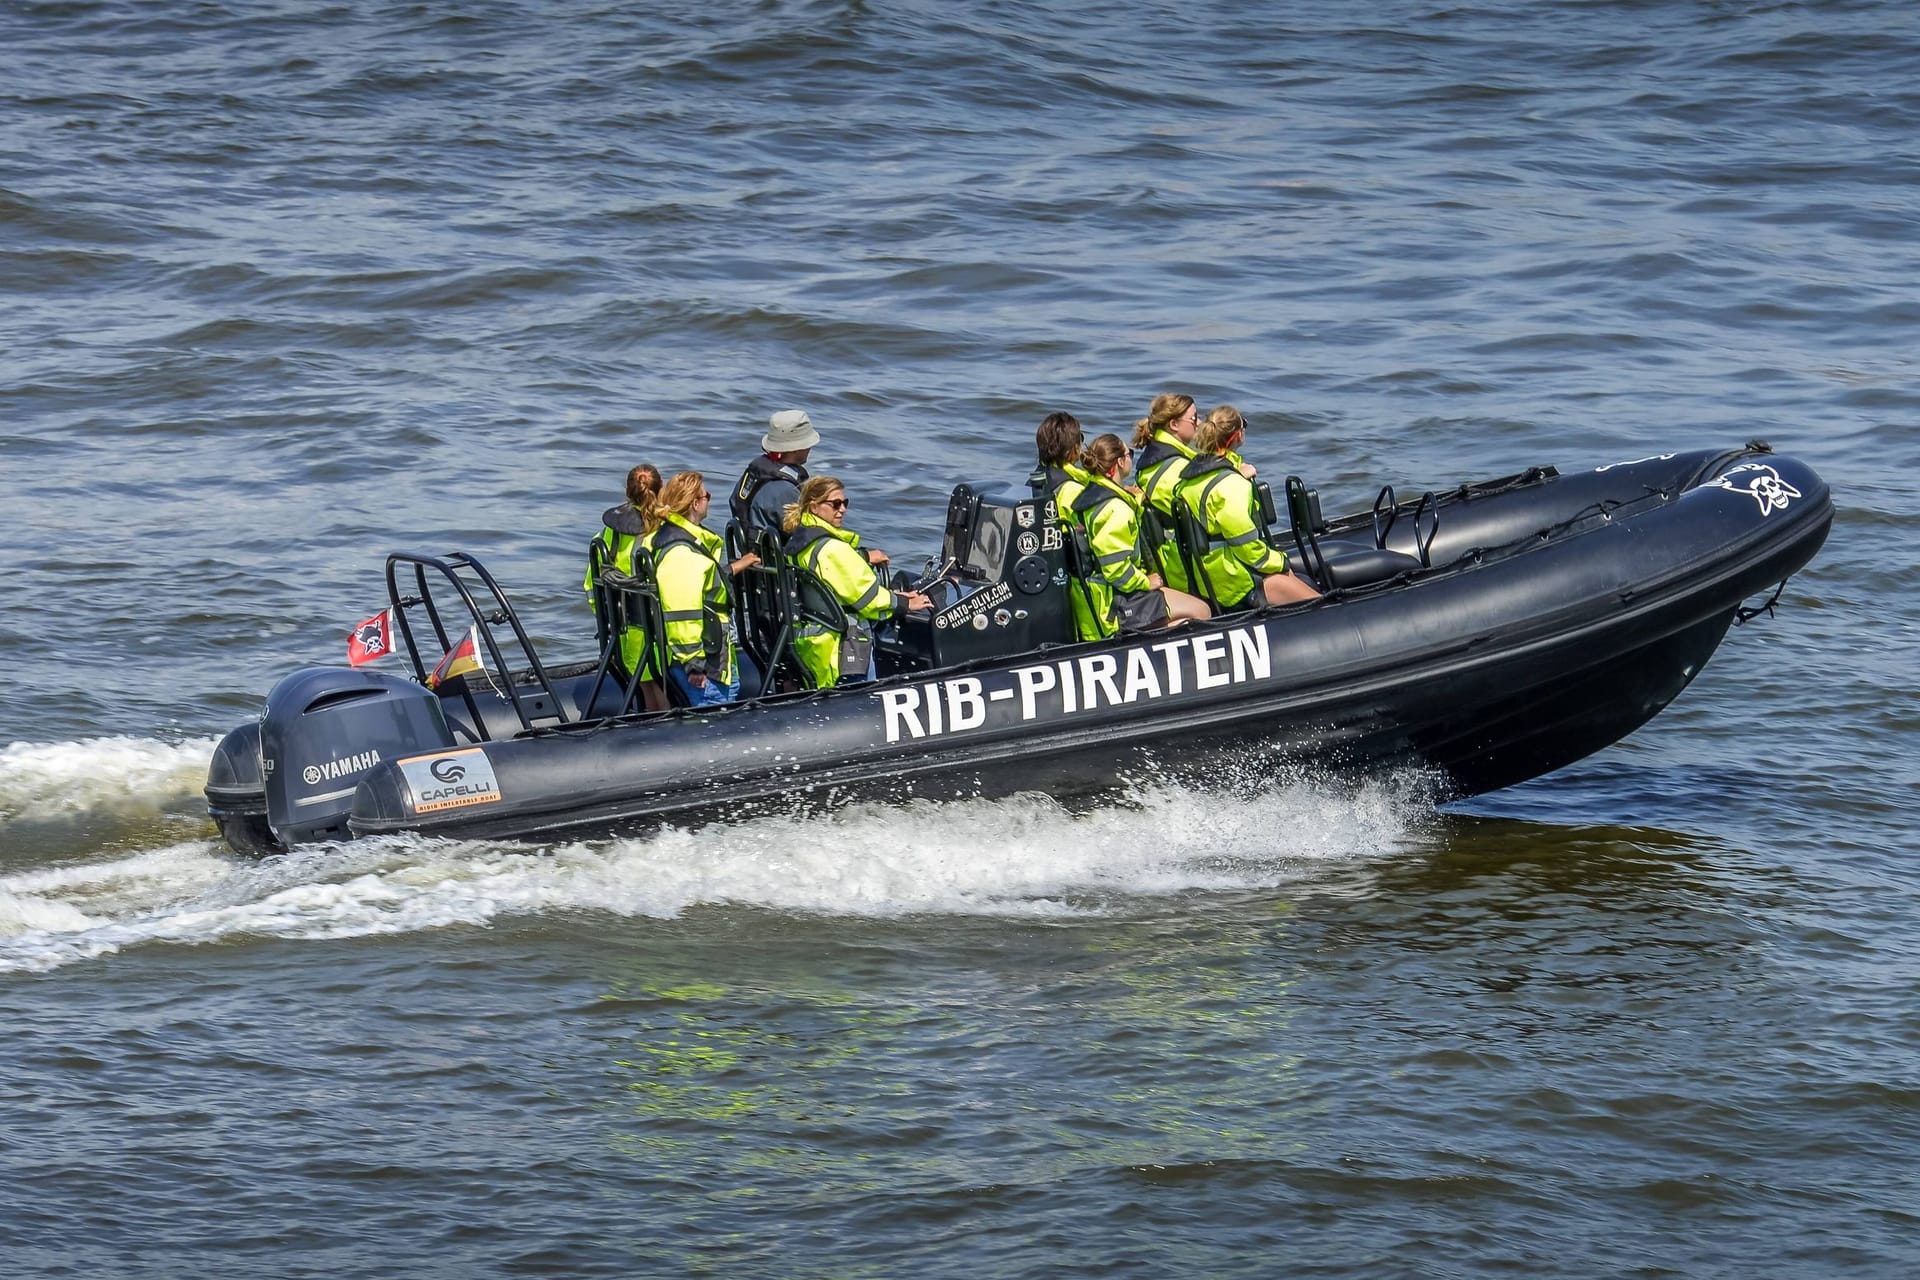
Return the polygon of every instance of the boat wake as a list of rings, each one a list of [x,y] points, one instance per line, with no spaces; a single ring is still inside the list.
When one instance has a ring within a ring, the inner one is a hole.
[[[53,821],[107,811],[151,811],[188,799],[197,800],[207,775],[207,764],[218,739],[199,739],[176,743],[127,737],[102,737],[69,742],[47,743],[14,742],[0,749],[0,834],[14,821]]]
[[[105,859],[12,870],[0,876],[0,972],[42,972],[156,943],[193,945],[265,939],[341,939],[574,914],[665,920],[700,906],[742,906],[776,911],[869,917],[951,914],[1047,918],[1120,914],[1168,896],[1254,890],[1310,881],[1334,867],[1392,856],[1414,844],[1433,811],[1417,778],[1339,785],[1297,777],[1214,795],[1148,786],[1105,806],[1076,814],[1045,795],[851,807],[826,815],[759,818],[632,837],[548,845],[487,843],[405,835],[310,846],[258,863],[233,859],[210,836]],[[155,759],[147,803],[172,795],[172,765]],[[9,804],[25,791],[16,767],[6,774]],[[128,792],[108,788],[107,802],[122,802]]]

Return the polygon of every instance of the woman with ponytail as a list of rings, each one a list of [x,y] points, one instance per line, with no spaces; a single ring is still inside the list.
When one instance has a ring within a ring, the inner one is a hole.
[[[641,463],[631,468],[626,477],[626,501],[603,512],[602,527],[597,536],[598,556],[593,542],[589,547],[589,567],[583,584],[596,615],[602,608],[603,592],[593,578],[595,561],[623,573],[632,573],[636,544],[642,544],[649,527],[650,514],[662,486],[661,472],[651,464]],[[667,705],[642,626],[626,627],[619,636],[621,665],[626,675],[641,681],[643,705],[650,710],[664,710]]]
[[[633,543],[645,532],[647,515],[661,489],[662,479],[659,470],[651,464],[642,463],[631,468],[626,479],[626,501],[603,512],[603,526],[597,536],[603,545],[606,562],[624,571],[631,569],[630,558]],[[591,593],[593,585],[590,571],[585,587]]]
[[[1244,439],[1246,419],[1234,406],[1225,404],[1216,407],[1202,417],[1202,426],[1209,425],[1224,436],[1238,430]],[[1250,481],[1257,478],[1257,469],[1237,452],[1230,450],[1224,455],[1244,477]]]
[[[1103,434],[1084,448],[1079,464],[1090,478],[1073,505],[1072,518],[1085,529],[1098,573],[1085,583],[1085,593],[1075,592],[1072,599],[1079,639],[1089,640],[1154,629],[1185,620],[1207,620],[1212,612],[1204,602],[1184,592],[1168,587],[1146,558],[1141,545],[1142,504],[1125,482],[1133,467],[1127,448],[1117,435]]]
[[[1198,421],[1194,398],[1181,393],[1163,393],[1153,399],[1147,416],[1136,423],[1132,441],[1135,451],[1134,472],[1144,508],[1157,513],[1159,518],[1147,520],[1149,544],[1165,582],[1181,590],[1191,588],[1173,535],[1172,502],[1174,490],[1194,452],[1190,444]]]
[[[1210,546],[1198,565],[1202,585],[1223,610],[1288,604],[1318,598],[1319,592],[1289,571],[1286,553],[1268,544],[1262,536],[1254,485],[1234,459],[1245,438],[1246,422],[1236,411],[1229,416],[1213,415],[1194,436],[1195,458],[1185,466],[1174,497],[1194,513],[1207,532]]]

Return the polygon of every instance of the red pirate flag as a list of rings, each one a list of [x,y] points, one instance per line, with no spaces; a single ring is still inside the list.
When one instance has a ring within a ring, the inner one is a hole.
[[[387,656],[392,650],[389,610],[383,610],[353,627],[348,638],[348,659],[350,666],[357,667]]]

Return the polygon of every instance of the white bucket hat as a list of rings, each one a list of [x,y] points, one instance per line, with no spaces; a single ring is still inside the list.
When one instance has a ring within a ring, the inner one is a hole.
[[[818,444],[820,437],[804,410],[793,409],[774,413],[769,420],[769,430],[762,438],[763,449],[769,453],[782,453],[809,449]]]

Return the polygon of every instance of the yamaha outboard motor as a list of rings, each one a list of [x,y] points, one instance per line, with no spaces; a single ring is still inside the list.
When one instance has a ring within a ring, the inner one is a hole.
[[[255,720],[230,731],[217,746],[210,765],[208,780],[204,789],[210,814],[230,848],[259,856],[284,851],[267,822],[267,805],[260,751],[260,724]]]
[[[280,680],[270,693],[259,724],[244,725],[228,734],[215,753],[206,790],[210,812],[233,847],[266,854],[312,841],[350,838],[347,819],[360,778],[380,761],[452,747],[454,741],[437,694],[412,681],[383,673],[336,667],[305,668]]]

